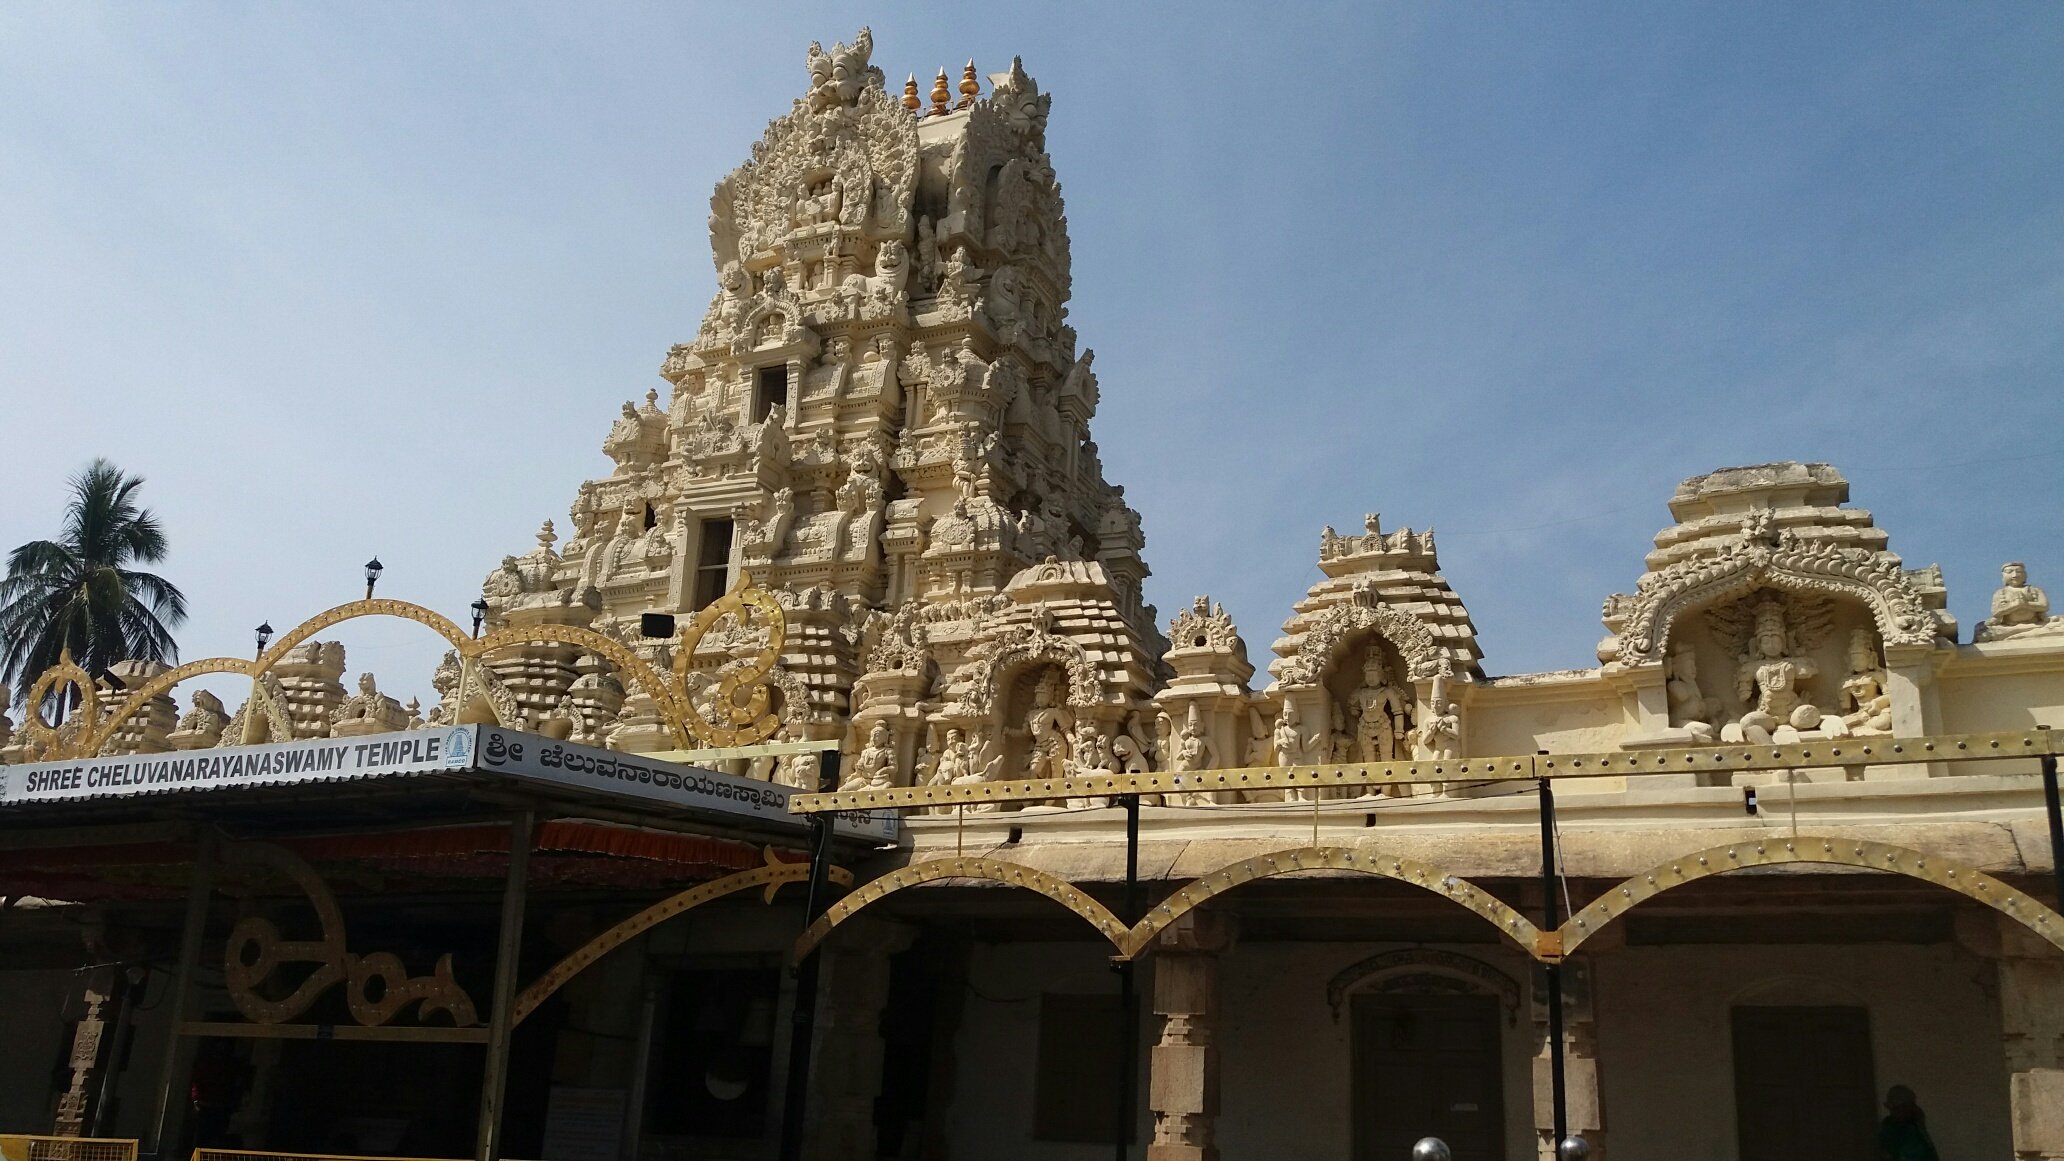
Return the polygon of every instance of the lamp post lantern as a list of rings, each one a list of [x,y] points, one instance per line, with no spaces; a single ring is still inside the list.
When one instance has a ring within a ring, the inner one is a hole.
[[[376,556],[364,565],[364,576],[366,583],[366,600],[372,599],[375,587],[384,567]]]
[[[488,612],[489,607],[483,596],[475,600],[470,607],[472,615],[472,636],[476,639],[480,636],[483,624]]]
[[[254,631],[257,655],[262,656],[274,632],[273,627],[267,621],[262,623]]]

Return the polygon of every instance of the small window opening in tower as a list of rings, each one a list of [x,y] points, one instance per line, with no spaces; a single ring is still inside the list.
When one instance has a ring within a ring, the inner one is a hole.
[[[789,381],[789,370],[786,364],[758,368],[752,411],[752,422],[763,422],[775,406],[786,407],[788,403]]]
[[[692,611],[699,611],[722,597],[728,588],[728,577],[734,526],[732,519],[709,519],[703,520],[693,590]]]
[[[643,527],[648,530],[656,527],[657,523],[656,511],[651,503],[647,502],[644,507],[643,518]]]

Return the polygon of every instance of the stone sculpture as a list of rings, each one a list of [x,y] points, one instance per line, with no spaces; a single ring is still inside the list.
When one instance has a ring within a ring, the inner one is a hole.
[[[2010,562],[2002,567],[2002,585],[1992,596],[1989,618],[1977,627],[1973,639],[1980,641],[1994,641],[2039,634],[2064,633],[2064,618],[2049,615],[2049,602],[2044,590],[2028,583],[2025,565],[2019,562]]]
[[[169,740],[175,750],[184,750],[210,748],[218,744],[230,718],[225,706],[213,693],[203,689],[194,691],[188,712],[180,718]]]
[[[1412,730],[1410,694],[1391,681],[1385,662],[1380,652],[1372,647],[1364,660],[1362,685],[1355,691],[1353,702],[1356,724],[1354,756],[1342,759],[1370,762],[1388,762],[1406,757]]]
[[[1856,629],[1851,633],[1848,653],[1850,672],[1842,684],[1840,707],[1843,712],[1842,720],[1851,734],[1883,734],[1891,732],[1893,718],[1891,698],[1885,687],[1886,678],[1880,662],[1873,633],[1867,629]]]
[[[841,781],[839,789],[845,791],[888,789],[894,785],[895,755],[889,730],[885,723],[876,721],[870,730],[867,742],[854,761],[852,770]]]
[[[331,714],[329,737],[348,737],[400,730],[407,727],[408,715],[399,702],[379,691],[373,674],[367,671],[359,678],[358,693],[341,702]]]

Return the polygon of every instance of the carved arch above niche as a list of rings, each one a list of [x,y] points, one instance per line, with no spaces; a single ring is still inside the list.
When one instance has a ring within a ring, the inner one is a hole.
[[[1643,577],[1634,595],[1620,594],[1606,601],[1605,620],[1614,633],[1599,646],[1601,660],[1627,666],[1662,663],[1673,626],[1681,615],[1765,588],[1796,594],[1847,597],[1866,607],[1885,647],[1934,646],[1938,636],[1937,621],[1916,584],[1891,554],[1784,537],[1774,544],[1747,532],[1740,541],[1717,555],[1683,561]]]
[[[1095,664],[1081,645],[1057,634],[1042,632],[1031,626],[1017,626],[1007,631],[988,648],[986,656],[975,662],[965,702],[972,713],[985,714],[995,707],[1001,679],[1031,663],[1045,662],[1059,665],[1067,672],[1067,704],[1078,708],[1094,706],[1102,701],[1102,684]]]
[[[1443,662],[1450,660],[1423,621],[1383,602],[1372,589],[1357,588],[1353,599],[1329,607],[1303,638],[1279,677],[1285,688],[1310,687],[1320,684],[1347,643],[1365,631],[1372,631],[1395,647],[1415,679],[1429,680],[1439,673]]]

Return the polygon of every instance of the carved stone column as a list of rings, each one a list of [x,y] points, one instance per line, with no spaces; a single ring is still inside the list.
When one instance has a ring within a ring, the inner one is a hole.
[[[118,970],[105,966],[93,972],[83,992],[83,1014],[76,1026],[67,1065],[70,1072],[70,1084],[59,1100],[53,1131],[56,1136],[75,1137],[86,1136],[93,1116],[92,1106],[96,1091],[103,1088],[100,1074],[110,1053],[110,1005],[117,1003],[122,981]]]
[[[1149,1104],[1154,1117],[1153,1136],[1146,1153],[1147,1161],[1216,1161],[1215,1120],[1218,1109],[1218,1054],[1216,1044],[1216,990],[1219,956],[1235,941],[1232,919],[1221,914],[1193,911],[1159,935],[1152,957],[1153,1010],[1163,1021],[1160,1037],[1151,1050],[1149,1064]]]
[[[875,1102],[881,1091],[884,1046],[879,1027],[890,990],[890,955],[908,946],[913,932],[899,924],[863,920],[841,926],[826,953],[816,1018],[818,1031],[812,1057],[805,1154],[808,1161],[872,1161],[876,1156]]]
[[[2010,1084],[2012,1140],[2016,1161],[2064,1161],[2064,956],[2016,924],[2002,921],[1999,984],[2003,1044]]]
[[[1591,1148],[1590,1161],[1603,1161],[1607,1155],[1603,1109],[1601,1065],[1598,1058],[1595,1013],[1592,991],[1593,976],[1588,959],[1566,960],[1563,967],[1566,1112],[1569,1134],[1582,1136]],[[1537,969],[1534,974],[1534,1018],[1540,1046],[1533,1063],[1533,1105],[1539,1156],[1543,1161],[1556,1161],[1553,1127],[1553,1096],[1544,975]],[[1593,943],[1608,939],[1610,934],[1601,934]]]

